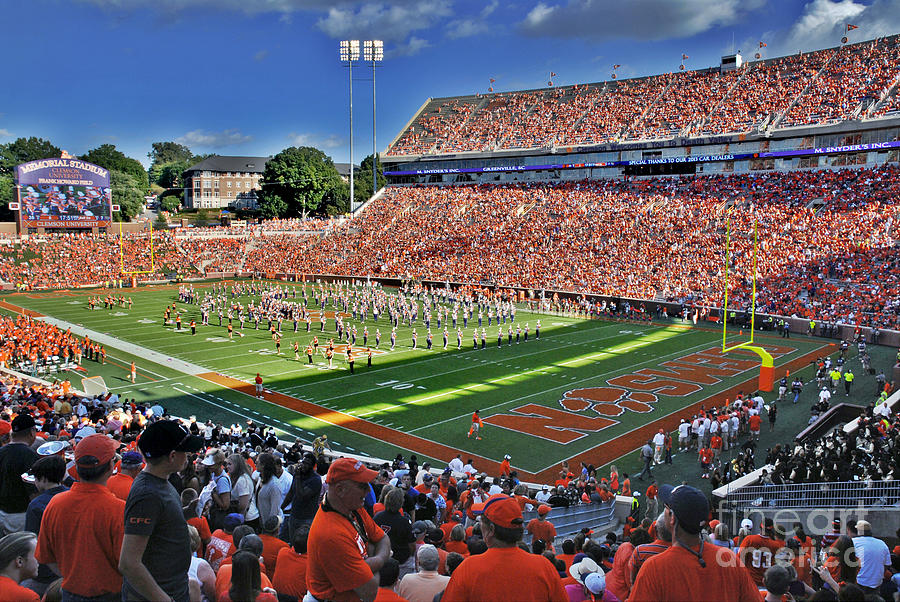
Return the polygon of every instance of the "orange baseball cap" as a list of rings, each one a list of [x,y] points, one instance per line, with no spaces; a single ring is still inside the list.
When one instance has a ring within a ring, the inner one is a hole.
[[[485,503],[482,515],[487,518],[490,522],[501,527],[510,528],[516,528],[522,526],[523,522],[522,512],[518,502],[514,498],[504,495],[499,495],[494,497]]]
[[[551,507],[547,505],[543,504],[538,507],[538,514],[543,516],[549,513],[551,509]]]
[[[349,458],[342,458],[333,462],[329,468],[326,477],[326,483],[331,484],[336,482],[348,480],[361,483],[370,483],[378,476],[378,472],[366,467],[362,461],[356,460]]]
[[[75,462],[83,466],[94,466],[108,462],[115,457],[118,445],[116,441],[102,434],[94,434],[83,439],[75,448]]]

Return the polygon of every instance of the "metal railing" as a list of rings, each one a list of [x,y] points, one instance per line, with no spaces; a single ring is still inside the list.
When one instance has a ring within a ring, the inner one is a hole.
[[[900,507],[900,481],[850,481],[831,483],[811,483],[780,485],[757,485],[745,486],[726,494],[725,500],[736,507],[753,508],[812,508],[865,507]]]
[[[614,499],[608,502],[587,504],[579,504],[564,508],[552,508],[546,519],[551,522],[556,529],[558,539],[579,533],[583,527],[595,528],[610,524],[614,519],[616,500]],[[537,511],[525,511],[523,515],[526,526],[530,520],[538,516]],[[531,543],[531,536],[527,533],[522,540],[526,543]]]

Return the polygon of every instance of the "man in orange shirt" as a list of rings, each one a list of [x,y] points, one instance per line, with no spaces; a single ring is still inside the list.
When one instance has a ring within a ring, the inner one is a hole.
[[[467,602],[473,600],[501,600],[514,599],[521,602],[567,602],[568,598],[558,574],[553,565],[542,556],[530,554],[519,548],[517,544],[523,534],[523,518],[518,502],[513,498],[498,494],[485,503],[482,513],[482,534],[488,548],[485,553],[471,556],[465,560],[454,570],[442,598],[443,602]]]
[[[709,503],[705,495],[695,488],[684,485],[674,488],[670,485],[662,485],[659,492],[659,498],[665,506],[663,520],[672,532],[673,545],[669,549],[646,560],[640,569],[628,598],[629,602],[673,602],[687,600],[715,600],[723,602],[759,602],[760,594],[752,580],[730,550],[704,542],[700,534],[709,513]]]
[[[546,518],[551,509],[549,505],[540,505],[538,508],[538,517],[531,520],[527,526],[527,531],[532,537],[532,542],[539,540],[543,540],[547,545],[547,549],[553,551],[553,542],[557,534],[555,527]]]
[[[500,465],[500,477],[509,477],[511,471],[511,467],[510,463],[511,457],[509,454],[506,454],[503,459]]]
[[[700,450],[698,454],[702,472],[701,478],[709,478],[709,475],[711,468],[714,455],[709,446],[703,446]]]
[[[35,556],[42,564],[47,564],[63,577],[64,597],[68,594],[105,601],[121,600],[122,577],[118,570],[119,557],[124,533],[124,516],[125,502],[115,497],[106,485],[114,467],[117,443],[105,435],[95,434],[84,438],[75,448],[75,464],[79,479],[69,491],[58,494],[51,499],[44,513]]]
[[[480,429],[483,425],[483,421],[480,417],[480,410],[476,409],[473,414],[471,420],[472,424],[466,438],[470,438],[474,435],[477,440],[481,440],[480,433]]]
[[[764,587],[764,577],[766,570],[774,564],[776,552],[785,546],[785,542],[775,539],[774,522],[771,518],[765,518],[762,527],[762,533],[747,536],[742,540],[740,548],[740,560],[758,587]]]
[[[117,498],[126,501],[135,477],[140,473],[143,465],[143,459],[140,452],[130,451],[124,453],[121,460],[119,472],[111,476],[107,482],[107,486]]]
[[[748,424],[752,441],[758,441],[762,422],[762,420],[758,412],[756,412],[749,416],[748,420]]]
[[[301,601],[307,590],[306,577],[308,559],[307,550],[309,531],[309,525],[301,524],[294,531],[291,546],[282,548],[278,553],[272,580],[273,586],[279,593],[289,596],[293,596]]]
[[[307,585],[310,594],[319,599],[337,602],[372,602],[376,597],[380,582],[378,572],[390,556],[391,548],[389,538],[365,511],[360,512],[370,488],[369,484],[378,476],[377,472],[368,468],[360,461],[342,457],[330,465],[326,479],[329,488],[311,526],[308,543],[309,559],[307,567]]]

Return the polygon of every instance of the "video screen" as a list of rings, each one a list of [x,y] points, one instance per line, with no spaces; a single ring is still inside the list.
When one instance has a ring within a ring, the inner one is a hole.
[[[88,222],[109,220],[111,213],[109,189],[95,186],[61,185],[45,185],[27,185],[22,187],[20,200],[23,218],[28,221],[50,220],[68,222]]]

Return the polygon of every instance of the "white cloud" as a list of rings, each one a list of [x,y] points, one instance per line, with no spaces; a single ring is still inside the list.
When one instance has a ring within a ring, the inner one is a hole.
[[[496,10],[499,5],[499,0],[491,0],[480,12],[476,17],[469,19],[459,19],[450,21],[446,26],[446,37],[452,39],[470,37],[488,32],[491,26],[486,19]]]
[[[869,4],[851,0],[811,0],[806,5],[802,13],[796,21],[781,29],[770,30],[761,34],[758,38],[769,46],[761,51],[763,58],[780,56],[838,46],[842,36],[847,35],[851,43],[881,36],[892,35],[900,31],[900,0],[875,0]],[[756,52],[757,42],[756,38],[745,40],[738,45],[748,57]],[[859,29],[846,33],[846,24],[858,25]]]
[[[405,43],[396,45],[386,51],[386,56],[390,58],[406,56],[412,56],[417,54],[424,49],[430,47],[431,43],[424,39],[413,36]]]
[[[0,128],[0,138],[13,138],[14,136],[9,130],[2,128]]]
[[[287,138],[291,145],[299,147],[306,146],[322,149],[334,149],[345,145],[346,143],[344,138],[336,134],[332,134],[325,136],[313,133],[300,133],[292,132],[288,134]]]
[[[400,3],[366,3],[359,6],[331,7],[326,16],[318,20],[316,24],[319,29],[332,38],[357,38],[364,39],[371,38],[397,42],[407,39],[411,33],[429,28],[437,21],[451,14],[449,0],[423,0],[406,4]]]
[[[518,25],[521,32],[534,37],[577,38],[596,40],[606,40],[618,38],[645,40],[657,40],[689,37],[717,27],[733,24],[742,21],[748,14],[764,5],[767,0],[630,0],[623,2],[601,2],[594,0],[569,0],[554,4],[539,2]]]
[[[900,0],[878,0],[868,5],[850,0],[813,0],[805,8],[803,13],[790,29],[775,36],[780,50],[787,52],[796,52],[800,50],[810,50],[837,45],[844,34],[846,23],[858,25],[859,29],[849,34],[850,41],[866,39],[896,33],[900,27]]]
[[[212,148],[220,148],[247,143],[253,139],[252,136],[242,134],[236,129],[229,129],[218,132],[210,132],[198,129],[189,132],[174,141],[189,146]]]
[[[255,61],[259,62],[264,60],[268,55],[269,51],[264,49],[255,53],[253,57]]]

